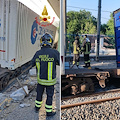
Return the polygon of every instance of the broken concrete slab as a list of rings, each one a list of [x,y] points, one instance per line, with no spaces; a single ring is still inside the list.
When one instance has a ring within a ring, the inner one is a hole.
[[[9,96],[14,100],[17,101],[23,100],[25,96],[23,93],[15,93]]]
[[[25,93],[29,94],[29,91],[27,86],[23,86],[25,87],[19,89],[13,92],[10,96],[13,100],[18,101],[23,100],[26,95],[27,94]],[[24,91],[23,88],[25,89],[26,93]]]
[[[32,76],[36,76],[36,68],[33,68],[29,70],[29,75]]]

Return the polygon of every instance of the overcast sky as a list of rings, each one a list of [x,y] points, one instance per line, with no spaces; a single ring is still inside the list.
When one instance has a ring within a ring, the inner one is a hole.
[[[86,11],[90,11],[93,16],[97,18],[98,14],[98,2],[99,0],[67,0],[67,11],[72,11],[70,10],[79,11],[81,8],[81,10],[85,9]],[[102,1],[101,14],[101,23],[104,24],[104,23],[106,24],[110,17],[110,12],[114,13],[113,12],[113,11],[119,8],[120,8],[120,0],[101,0]],[[78,7],[79,8],[74,8],[74,7]]]

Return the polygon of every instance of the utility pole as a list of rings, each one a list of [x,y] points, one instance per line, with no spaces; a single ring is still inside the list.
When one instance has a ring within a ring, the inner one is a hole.
[[[61,45],[60,50],[60,54],[61,58],[59,59],[61,59],[60,61],[61,63],[60,62],[61,71],[61,75],[64,75],[65,73],[65,46],[64,33],[64,11],[63,13],[64,9],[63,7],[64,3],[64,0],[60,0],[60,45],[61,43],[60,47]]]
[[[66,8],[67,4],[67,0],[65,0],[65,7],[64,5],[65,9],[65,29],[64,27],[65,31],[65,49],[67,52],[67,34],[66,36],[67,32],[67,28],[66,30],[67,23],[66,19],[67,21],[67,13],[66,15],[67,9]],[[65,51],[65,55],[66,57],[66,53]]]
[[[99,0],[98,7],[98,14],[97,27],[97,46],[96,57],[96,61],[99,61],[99,48],[100,38],[100,34],[101,20],[101,0]]]

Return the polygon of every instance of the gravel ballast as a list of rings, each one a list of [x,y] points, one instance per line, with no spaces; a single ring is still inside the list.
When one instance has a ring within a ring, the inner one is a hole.
[[[94,104],[88,104],[75,107],[67,109],[65,109],[61,110],[61,120],[120,120],[120,113],[119,115],[120,109],[120,100],[114,100],[112,101],[108,101],[100,103]],[[113,93],[102,94],[100,95],[89,97],[83,97],[71,99],[72,100],[61,101],[61,105],[64,105],[76,103],[88,101],[96,100],[109,98],[116,97],[120,96],[120,94],[118,91],[117,93],[113,92]]]

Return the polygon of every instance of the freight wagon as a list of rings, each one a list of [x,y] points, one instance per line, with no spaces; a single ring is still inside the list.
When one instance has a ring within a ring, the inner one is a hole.
[[[7,84],[11,75],[9,74],[12,69],[12,75],[13,74],[14,74],[18,68],[30,61],[37,50],[38,51],[40,48],[40,37],[46,32],[50,33],[53,37],[53,38],[56,42],[58,39],[59,18],[47,0],[34,0],[36,1],[30,0],[0,0],[0,67],[0,90],[4,88]],[[47,22],[41,21],[43,20],[39,18],[45,17],[41,15],[43,14],[41,13],[45,11],[44,15],[45,14],[48,13],[44,19],[50,18]],[[44,10],[45,5],[46,5],[46,9]],[[13,72],[14,69],[15,72]]]
[[[116,62],[118,67],[120,67],[120,8],[118,9],[113,12],[114,22],[115,38],[116,50]]]
[[[39,20],[40,15],[36,14],[33,10],[33,6],[30,7],[32,8],[28,8],[27,6],[20,2],[16,0],[0,0],[0,63],[1,67],[11,69],[9,70],[13,70],[31,60],[31,59],[36,51],[40,49],[40,44],[39,40],[41,35],[46,32],[48,32],[55,38],[57,27],[53,25],[45,26],[46,27],[39,25],[40,18]],[[42,13],[43,9],[42,7],[39,12]],[[49,14],[49,9],[48,11],[48,16]],[[30,4],[29,1],[28,4]],[[54,21],[55,22],[56,18]]]

